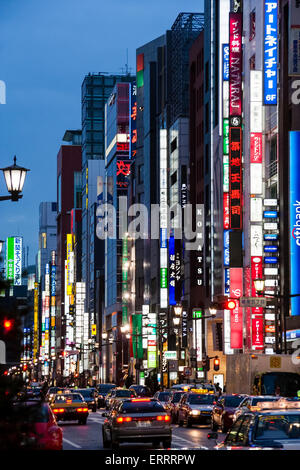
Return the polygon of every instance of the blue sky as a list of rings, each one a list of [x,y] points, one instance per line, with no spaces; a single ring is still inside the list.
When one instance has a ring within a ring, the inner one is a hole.
[[[31,169],[25,183],[23,199],[16,203],[9,201],[0,203],[0,239],[15,235],[23,235],[25,245],[29,247],[29,263],[33,265],[38,247],[39,202],[56,200],[56,157],[66,129],[78,129],[81,125],[81,83],[86,73],[93,72],[104,72],[121,73],[125,68],[127,47],[129,65],[133,74],[135,70],[135,52],[138,47],[159,36],[169,29],[180,12],[203,12],[203,0],[151,0],[151,2],[127,0],[0,0],[0,79],[6,82],[6,105],[0,105],[0,168],[13,163],[13,156],[17,154],[17,163]],[[0,178],[0,195],[7,194],[4,179],[1,173]]]

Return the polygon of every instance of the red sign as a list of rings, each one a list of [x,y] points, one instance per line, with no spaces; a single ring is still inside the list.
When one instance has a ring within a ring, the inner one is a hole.
[[[237,306],[231,313],[230,316],[231,335],[230,342],[230,347],[233,349],[243,349],[243,309],[239,307],[239,303]],[[230,268],[230,297],[235,299],[239,299],[243,294],[243,268]]]
[[[230,214],[230,228],[239,230],[242,229],[242,212],[243,190],[242,163],[242,131],[241,127],[230,127],[229,132],[230,151],[229,160],[229,192]]]
[[[224,223],[224,230],[228,230],[230,227],[230,217],[229,198],[229,193],[223,193],[223,205]]]
[[[259,350],[265,349],[264,348],[264,340],[263,325],[264,323],[263,316],[257,316],[252,319],[252,349]]]
[[[241,13],[230,13],[229,20],[230,25],[229,28],[230,33],[229,52],[230,73],[229,80],[230,95],[229,99],[230,109],[230,116],[242,116],[242,43],[242,19],[243,17]]]
[[[249,307],[245,309],[246,315],[246,341],[247,347],[250,351],[252,342],[251,337],[251,330],[252,332],[251,323],[251,308]],[[247,297],[251,297],[251,271],[250,267],[246,267],[245,269],[244,267],[245,288],[245,296]]]
[[[117,151],[124,151],[128,152],[129,150],[129,143],[123,143],[117,142]]]
[[[250,138],[250,162],[253,163],[262,163],[262,156],[263,152],[262,147],[262,133],[251,133]]]

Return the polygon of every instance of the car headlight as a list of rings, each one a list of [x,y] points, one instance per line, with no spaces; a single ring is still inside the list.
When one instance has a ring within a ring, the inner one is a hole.
[[[196,416],[200,415],[200,411],[198,410],[194,410],[190,411],[190,414],[194,416]]]
[[[235,415],[233,414],[228,415],[229,418],[234,418]]]

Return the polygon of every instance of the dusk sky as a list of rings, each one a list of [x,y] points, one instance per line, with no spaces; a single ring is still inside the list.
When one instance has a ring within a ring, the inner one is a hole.
[[[34,264],[38,246],[39,203],[43,201],[56,201],[56,157],[66,129],[77,129],[81,127],[81,85],[85,74],[103,72],[120,73],[125,70],[127,48],[130,71],[135,74],[135,54],[137,48],[159,36],[169,29],[180,12],[203,12],[203,0],[154,0],[150,2],[131,0],[42,0],[1,0],[0,13],[0,79],[6,83],[6,105],[0,105],[0,167],[10,166],[16,153],[18,165],[30,168],[25,184],[23,199],[16,203],[10,201],[1,203],[0,239],[15,235],[23,235],[24,245],[29,246],[29,263]],[[0,180],[0,195],[6,195],[7,191],[1,171]]]

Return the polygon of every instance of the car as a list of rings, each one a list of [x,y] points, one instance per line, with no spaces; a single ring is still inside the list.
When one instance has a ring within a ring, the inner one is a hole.
[[[129,390],[135,390],[137,397],[142,397],[140,398],[147,397],[152,397],[153,393],[152,395],[151,390],[147,387],[143,385],[131,385],[129,388]]]
[[[220,427],[223,433],[227,432],[232,425],[234,420],[234,414],[236,410],[242,401],[245,397],[245,395],[231,394],[232,395],[226,394],[228,395],[222,395],[214,406],[212,410],[211,419],[211,429],[215,432]]]
[[[260,402],[257,406],[256,411],[249,411],[240,415],[234,423],[222,443],[217,443],[218,433],[214,432],[207,435],[208,439],[212,439],[216,440],[215,450],[300,450],[300,402],[281,399],[274,402]]]
[[[91,387],[91,388],[72,389],[73,392],[80,393],[83,397],[84,400],[87,404],[89,409],[90,409],[94,412],[98,411],[97,410],[97,395],[96,389]]]
[[[171,395],[170,393],[169,399],[165,405],[165,409],[170,413],[171,419],[172,424],[176,424],[178,420],[178,406],[181,398],[186,392],[179,390],[174,389],[176,390],[172,390]]]
[[[170,390],[167,390],[163,391],[158,391],[155,393],[153,398],[154,398],[160,401],[165,408],[167,407],[167,403],[171,395],[172,391]]]
[[[84,425],[86,424],[89,413],[88,405],[81,394],[77,392],[73,393],[63,393],[54,395],[50,402],[50,406],[52,410],[56,417],[57,421],[78,421],[78,423]]]
[[[61,387],[50,387],[47,392],[47,393],[46,397],[47,401],[50,401],[55,394],[60,393],[66,392],[66,389]]]
[[[236,420],[242,413],[250,411],[255,411],[260,402],[268,402],[277,401],[281,398],[280,397],[272,396],[246,396],[242,401],[236,410],[234,414],[234,420]]]
[[[171,390],[174,390],[188,392],[190,389],[195,387],[195,384],[176,384],[171,387]]]
[[[106,384],[100,384],[96,385],[96,389],[98,392],[98,408],[105,407],[105,398],[108,393],[108,392],[117,387],[118,386],[114,384],[110,384],[104,383]]]
[[[110,447],[114,449],[118,449],[120,444],[124,442],[152,442],[153,445],[158,445],[162,442],[164,448],[170,448],[172,441],[172,435],[171,418],[159,401],[153,398],[136,398],[132,399],[126,399],[117,405],[115,409],[108,413],[103,414],[106,418],[102,426],[103,447],[106,448]]]
[[[47,402],[27,399],[25,401],[21,400],[17,400],[7,407],[4,416],[2,412],[0,420],[0,450],[19,449],[62,450],[62,438],[63,440],[62,430],[58,425],[55,416]]]
[[[137,396],[136,392],[133,390],[126,389],[120,388],[116,388],[111,391],[108,395],[106,399],[106,409],[109,409],[119,401],[121,401],[130,398],[136,398]]]
[[[190,428],[193,424],[206,424],[211,422],[212,409],[214,405],[217,401],[217,396],[212,394],[207,394],[201,393],[202,391],[195,389],[196,390],[186,393],[182,396],[178,405],[178,422],[179,426],[185,425]]]

